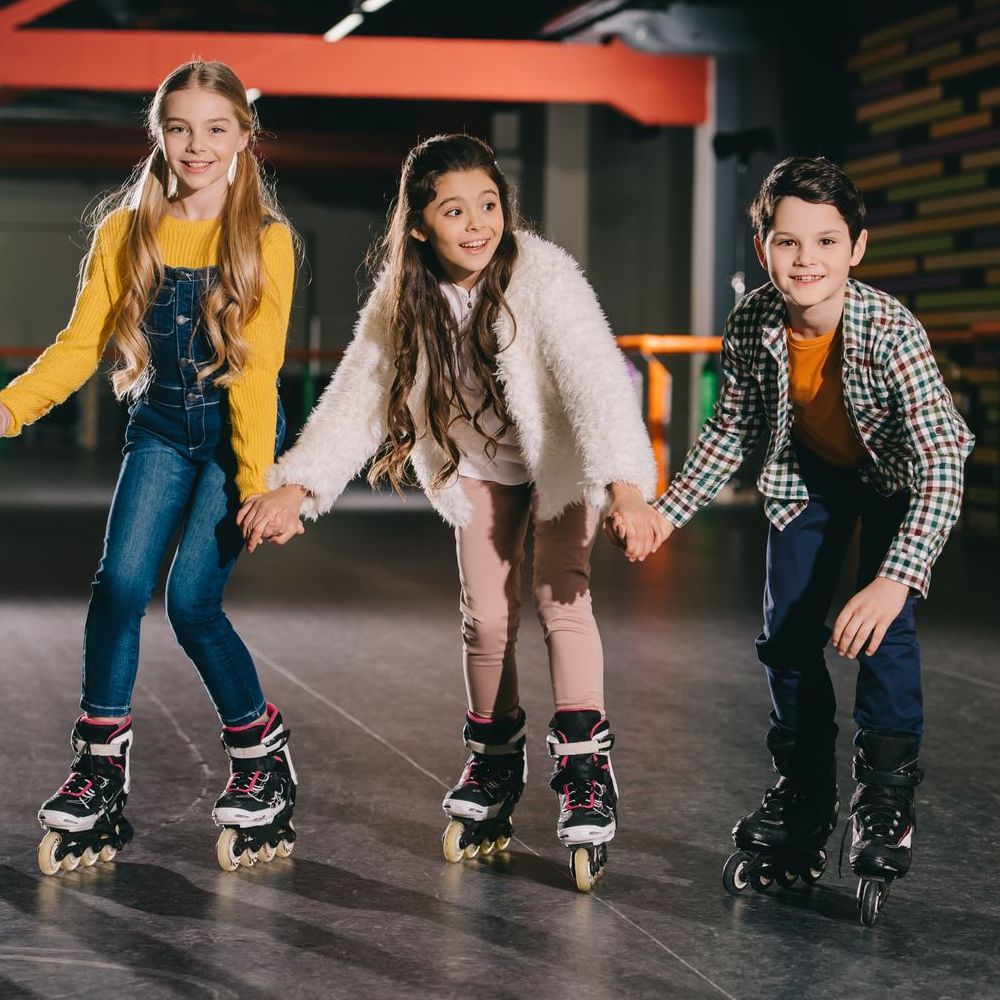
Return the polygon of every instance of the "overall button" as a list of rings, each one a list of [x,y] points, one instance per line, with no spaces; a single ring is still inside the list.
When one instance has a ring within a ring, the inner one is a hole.
[[[188,317],[184,315],[178,315],[176,318],[177,325],[185,325],[188,321]]]
[[[198,402],[200,398],[199,394],[192,392],[187,392],[187,401],[191,403]]]

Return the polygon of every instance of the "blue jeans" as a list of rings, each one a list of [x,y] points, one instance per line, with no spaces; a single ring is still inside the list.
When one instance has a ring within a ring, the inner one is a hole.
[[[801,474],[809,491],[809,506],[780,532],[772,526],[768,536],[763,630],[756,642],[758,658],[766,668],[772,703],[771,726],[823,742],[836,737],[834,692],[823,654],[832,632],[825,622],[849,543],[858,520],[861,524],[857,590],[873,581],[910,505],[908,491],[884,497],[860,480],[855,471],[833,467],[800,444],[796,448]],[[853,720],[860,729],[922,738],[923,722],[920,658],[914,619],[915,596],[911,593],[898,617],[892,622],[876,654],[860,653]]]
[[[235,519],[239,499],[234,486],[235,460],[225,432],[224,399],[201,407],[198,444],[192,443],[181,409],[144,401],[134,406],[126,436],[125,455],[108,520],[103,553],[94,582],[85,631],[82,708],[92,716],[118,716],[128,714],[138,665],[140,624],[171,540],[181,531],[166,587],[167,617],[181,646],[195,665],[224,725],[242,725],[260,717],[266,705],[252,658],[222,609],[222,594],[243,545]],[[279,412],[278,438],[283,436],[284,422]]]

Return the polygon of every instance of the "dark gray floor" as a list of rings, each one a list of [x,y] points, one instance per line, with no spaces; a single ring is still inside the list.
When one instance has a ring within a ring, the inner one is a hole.
[[[576,894],[554,835],[555,801],[548,787],[544,733],[551,706],[540,628],[526,612],[519,646],[523,699],[529,718],[531,776],[515,818],[517,838],[506,857],[449,865],[440,857],[441,797],[465,760],[459,737],[464,707],[450,533],[421,503],[377,503],[361,492],[283,551],[270,548],[242,562],[230,587],[229,612],[256,655],[266,691],[285,714],[301,779],[294,858],[227,875],[215,866],[210,808],[226,779],[216,720],[196,677],[172,640],[157,596],[146,620],[135,708],[134,786],[128,809],[138,837],[117,862],[46,879],[35,868],[36,807],[66,776],[68,730],[76,712],[80,643],[89,579],[97,559],[112,468],[11,450],[0,453],[0,504],[4,543],[0,590],[0,668],[6,699],[0,859],[0,997],[349,997],[782,998],[1000,998],[1000,923],[998,809],[997,545],[957,534],[941,559],[920,624],[925,657],[928,728],[914,872],[896,885],[878,928],[866,931],[855,920],[854,879],[828,872],[818,886],[731,899],[720,886],[733,820],[754,806],[771,775],[762,745],[767,697],[751,644],[759,624],[763,518],[754,509],[710,509],[646,565],[631,566],[604,543],[595,555],[594,590],[608,661],[608,707],[617,737],[615,765],[624,796],[608,874],[593,896]],[[849,796],[849,709],[855,669],[838,659],[834,679],[842,702],[841,791]]]

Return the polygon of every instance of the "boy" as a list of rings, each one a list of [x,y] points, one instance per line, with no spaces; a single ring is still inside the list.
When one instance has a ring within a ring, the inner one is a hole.
[[[631,544],[630,558],[641,558],[715,497],[766,428],[770,438],[759,482],[769,522],[763,631],[756,641],[757,655],[766,669],[772,704],[767,745],[780,780],[766,792],[761,807],[738,822],[732,834],[740,851],[727,867],[727,887],[740,891],[748,882],[818,878],[825,860],[822,849],[837,819],[835,699],[822,651],[832,634],[824,623],[855,522],[861,520],[858,590],[836,618],[831,639],[839,655],[859,658],[854,773],[858,786],[851,803],[851,867],[873,891],[871,924],[888,882],[909,870],[914,819],[913,793],[922,776],[917,763],[923,725],[919,651],[914,624],[914,601],[927,595],[930,569],[960,512],[964,463],[974,439],[953,405],[919,321],[891,296],[848,278],[865,253],[864,204],[859,191],[842,170],[824,158],[794,157],[780,162],[766,178],[750,209],[758,258],[772,280],[738,303],[726,323],[722,353],[723,378],[718,402],[679,474],[653,506],[666,518],[655,539]]]

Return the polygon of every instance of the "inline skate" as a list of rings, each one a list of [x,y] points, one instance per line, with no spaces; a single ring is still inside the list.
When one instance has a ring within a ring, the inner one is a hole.
[[[759,891],[765,890],[774,882],[785,888],[791,887],[800,878],[807,884],[815,884],[825,871],[827,859],[825,846],[836,825],[839,811],[839,795],[836,779],[836,758],[832,739],[820,745],[806,745],[793,734],[786,735],[772,729],[767,736],[774,769],[779,776],[777,783],[766,790],[759,808],[738,821],[731,834],[737,851],[728,858],[723,870],[723,885],[729,893],[737,897],[749,887]]]
[[[225,727],[222,734],[222,746],[231,759],[231,775],[225,790],[215,803],[212,815],[214,822],[223,828],[216,845],[217,860],[222,870],[233,871],[240,867],[250,867],[258,861],[271,862],[275,856],[284,858],[291,854],[296,837],[292,820],[297,784],[297,777],[287,746],[290,735],[275,705],[267,704],[265,721],[238,727]]]
[[[118,723],[98,724],[81,715],[75,722],[69,741],[75,755],[69,776],[58,791],[41,806],[38,816],[41,826],[47,830],[39,845],[37,854],[38,866],[43,874],[54,875],[60,870],[71,871],[82,865],[89,868],[99,860],[109,862],[132,840],[134,831],[122,814],[130,788],[129,754],[133,736],[130,716]]]
[[[853,775],[858,784],[851,801],[851,836],[850,863],[853,871],[859,878],[857,900],[860,922],[869,928],[875,925],[894,879],[904,877],[910,869],[912,858],[912,839],[915,827],[914,790],[922,781],[923,773],[918,766],[919,741],[912,737],[886,736],[863,730],[858,737],[858,749],[853,760]]]
[[[482,854],[486,856],[506,849],[512,836],[511,815],[522,794],[527,776],[527,760],[525,750],[525,713],[519,708],[514,718],[486,719],[468,713],[463,733],[464,744],[471,752],[458,784],[448,792],[442,803],[443,810],[451,818],[441,839],[445,860],[453,863]]]
[[[570,870],[579,891],[588,893],[603,873],[607,862],[607,845],[615,837],[618,793],[610,756],[614,740],[607,718],[595,710],[557,711],[551,721],[547,744],[549,755],[555,759],[554,772],[549,785],[559,795],[560,811],[557,823],[557,836],[570,852]]]

